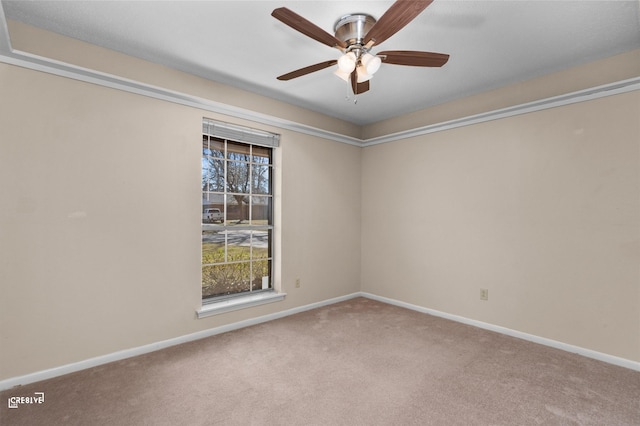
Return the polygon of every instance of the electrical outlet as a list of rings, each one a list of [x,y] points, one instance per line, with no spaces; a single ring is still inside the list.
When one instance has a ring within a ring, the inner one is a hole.
[[[482,289],[481,287],[480,292],[480,299],[484,301],[487,301],[488,299],[488,289]]]
[[[296,278],[295,282],[295,286],[296,288],[300,288],[301,283],[300,282],[300,278]]]

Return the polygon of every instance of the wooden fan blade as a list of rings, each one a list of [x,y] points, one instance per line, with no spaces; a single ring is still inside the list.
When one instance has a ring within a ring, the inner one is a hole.
[[[357,82],[357,72],[355,69],[351,74],[350,79],[352,90],[355,96],[356,95],[366,92],[370,89],[370,85],[368,80],[364,82],[360,83]]]
[[[357,83],[356,89],[357,87],[357,93],[355,94],[360,94],[365,92],[369,90],[370,88],[370,83],[368,79],[367,81],[366,81],[362,83]]]
[[[357,94],[357,73],[355,69],[351,74],[350,77],[350,81],[352,90],[354,94]]]
[[[282,80],[284,81],[289,80],[311,73],[318,71],[331,66],[337,64],[337,60],[330,60],[302,68],[283,75],[277,77],[278,80]]]
[[[416,17],[427,7],[431,4],[433,0],[397,0],[377,21],[364,38],[364,44],[367,45],[371,42],[376,44],[380,44],[400,30]]]
[[[412,66],[427,67],[442,67],[448,60],[450,55],[441,53],[414,51],[384,51],[377,53],[377,56],[381,57],[383,63]]]
[[[271,15],[285,24],[307,36],[330,47],[346,48],[346,43],[333,36],[311,22],[300,16],[294,12],[284,7],[274,9]]]

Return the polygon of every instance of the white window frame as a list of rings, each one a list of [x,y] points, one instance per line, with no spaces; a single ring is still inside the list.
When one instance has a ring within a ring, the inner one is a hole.
[[[274,193],[275,188],[273,184],[275,164],[275,150],[279,145],[279,135],[272,133],[221,122],[204,118],[202,134],[224,140],[231,143],[236,142],[263,147],[272,148],[271,192],[271,214],[272,220],[270,224],[257,226],[247,225],[236,225],[232,226],[202,223],[202,230],[212,229],[219,230],[223,229],[242,230],[269,230],[271,234],[271,248],[269,256],[271,262],[270,289],[202,298],[202,307],[196,311],[197,317],[201,318],[226,312],[283,300],[286,294],[277,292],[275,280],[275,236],[273,218],[275,212]],[[254,194],[258,197],[262,194]]]

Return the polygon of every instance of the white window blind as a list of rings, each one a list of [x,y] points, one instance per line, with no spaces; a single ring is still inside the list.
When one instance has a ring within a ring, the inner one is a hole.
[[[203,134],[208,134],[223,139],[263,146],[268,147],[279,147],[279,136],[281,135],[264,131],[207,119],[203,119]]]

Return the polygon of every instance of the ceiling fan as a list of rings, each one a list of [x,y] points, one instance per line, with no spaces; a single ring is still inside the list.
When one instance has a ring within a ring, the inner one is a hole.
[[[334,73],[350,84],[354,94],[364,93],[370,89],[369,81],[382,63],[423,67],[442,67],[448,60],[450,55],[439,53],[401,50],[383,51],[374,55],[369,52],[374,45],[379,45],[404,27],[422,12],[434,0],[398,0],[377,20],[368,14],[358,13],[342,16],[334,25],[335,37],[314,24],[285,7],[277,8],[272,12],[272,16],[294,29],[311,38],[330,47],[340,50],[343,54],[339,59],[326,61],[299,69],[277,77],[278,80],[291,80],[338,64],[338,68]]]

